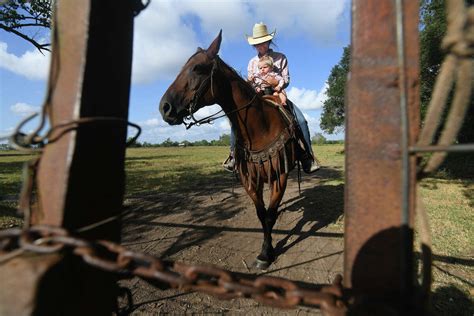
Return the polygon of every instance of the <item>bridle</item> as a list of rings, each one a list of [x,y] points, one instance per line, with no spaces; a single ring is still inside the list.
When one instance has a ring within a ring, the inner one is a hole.
[[[219,57],[217,55],[213,61],[212,68],[208,77],[202,81],[200,85],[196,91],[187,109],[189,115],[184,118],[183,122],[187,129],[191,128],[194,125],[199,126],[203,124],[212,124],[214,120],[216,120],[225,116],[238,112],[251,106],[257,95],[257,93],[255,93],[251,100],[247,104],[243,106],[228,112],[226,112],[222,109],[215,113],[203,118],[198,120],[194,116],[195,109],[199,101],[206,92],[210,83],[211,89],[211,94],[213,98],[215,98],[213,81],[215,72],[218,67],[218,61]],[[184,121],[184,120],[193,121],[188,123]],[[224,115],[219,113],[224,112]]]

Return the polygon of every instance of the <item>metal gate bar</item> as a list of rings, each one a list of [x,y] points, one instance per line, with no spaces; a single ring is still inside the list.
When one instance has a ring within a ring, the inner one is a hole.
[[[347,299],[352,312],[372,312],[376,314],[408,314],[420,307],[420,302],[414,302],[412,255],[413,218],[415,189],[415,153],[430,151],[472,151],[474,144],[429,146],[423,141],[414,146],[418,129],[418,6],[415,0],[355,0],[353,7],[353,49],[347,102],[346,221],[345,285],[347,292],[342,296],[338,278],[333,286],[322,286],[321,293],[299,289],[292,281],[267,277],[258,278],[252,283],[234,278],[231,273],[217,268],[177,264],[167,275],[165,264],[157,259],[131,251],[111,242],[90,242],[86,239],[120,240],[120,225],[116,220],[121,210],[123,195],[123,172],[130,77],[133,1],[116,3],[112,1],[59,0],[59,17],[53,39],[55,47],[46,106],[53,127],[68,127],[56,130],[40,161],[38,176],[40,200],[31,217],[31,224],[48,224],[53,226],[34,226],[22,232],[17,229],[11,236],[1,235],[17,240],[20,248],[2,256],[0,278],[8,292],[0,294],[0,314],[109,314],[114,307],[117,291],[113,277],[84,264],[76,258],[57,253],[69,246],[91,266],[119,273],[126,269],[134,275],[166,281],[174,280],[192,290],[224,294],[229,297],[250,297],[272,306],[289,307],[302,303],[320,305],[323,311],[334,315],[347,313],[342,299]],[[196,270],[206,277],[219,277],[217,281],[197,280]],[[65,236],[62,226],[87,239]],[[187,279],[176,276],[176,272],[182,272]],[[55,254],[31,255],[45,251]]]
[[[356,304],[378,305],[400,312],[404,303],[412,300],[412,268],[406,255],[411,253],[411,243],[416,175],[414,157],[409,158],[403,167],[404,148],[415,143],[419,125],[418,38],[418,1],[401,1],[399,10],[398,25],[405,35],[404,43],[397,42],[397,2],[389,0],[353,0],[351,73],[348,82],[346,109],[346,161],[344,286],[351,289]],[[406,144],[403,143],[402,110],[403,97],[405,98],[407,119],[405,129],[407,133]],[[404,184],[402,167],[408,168],[406,199],[401,198]],[[404,200],[408,200],[408,212],[402,215]]]

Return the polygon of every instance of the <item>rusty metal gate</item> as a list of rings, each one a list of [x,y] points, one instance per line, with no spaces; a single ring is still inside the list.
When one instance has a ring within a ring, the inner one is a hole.
[[[162,287],[172,287],[187,291],[197,290],[225,299],[243,297],[281,308],[287,308],[302,304],[318,307],[327,315],[366,314],[423,314],[430,287],[430,247],[426,224],[420,228],[426,252],[423,284],[415,285],[413,264],[413,224],[417,204],[416,179],[437,169],[447,151],[473,151],[473,145],[453,145],[471,94],[473,43],[473,8],[466,9],[462,0],[448,0],[448,33],[444,41],[448,54],[435,87],[435,94],[423,130],[419,134],[418,3],[410,0],[353,0],[351,74],[348,82],[346,112],[345,260],[343,278],[337,277],[332,285],[322,285],[319,291],[301,289],[293,281],[278,278],[236,274],[214,267],[190,265],[162,260],[144,254],[132,252],[119,245],[124,187],[124,165],[127,127],[132,124],[128,122],[128,107],[132,54],[133,18],[146,6],[139,0],[120,1],[58,0],[56,4],[52,60],[47,93],[39,128],[25,140],[27,144],[46,143],[39,157],[26,167],[30,175],[24,183],[19,208],[25,215],[25,228],[0,231],[0,276],[4,290],[0,292],[0,314],[10,315],[31,314],[72,314],[83,315],[110,314],[116,309],[117,278],[138,276]],[[438,146],[431,145],[448,89],[453,80],[466,85],[457,84],[452,108]],[[426,166],[417,166],[416,154],[425,151],[436,151]],[[44,137],[38,135],[47,118],[52,127]],[[417,205],[424,224],[423,208]]]

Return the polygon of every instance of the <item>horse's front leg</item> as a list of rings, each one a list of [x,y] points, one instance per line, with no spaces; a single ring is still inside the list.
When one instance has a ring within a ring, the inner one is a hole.
[[[278,208],[285,192],[287,180],[287,175],[285,174],[280,177],[280,183],[277,181],[272,181],[270,200],[269,205],[267,210],[263,209],[257,209],[257,214],[262,224],[264,234],[264,238],[261,251],[257,258],[257,267],[261,269],[266,269],[275,259],[274,249],[272,243],[272,233],[273,227],[276,222],[278,215]]]
[[[269,266],[274,259],[273,250],[271,243],[271,230],[268,229],[267,224],[266,214],[267,214],[263,198],[263,181],[264,180],[260,179],[258,187],[256,187],[257,179],[252,179],[245,176],[241,172],[240,176],[241,176],[242,183],[247,193],[254,203],[257,215],[261,223],[263,229],[264,235],[264,239],[261,252],[258,256],[255,264],[257,268],[264,269]],[[251,184],[248,183],[252,180]]]
[[[271,237],[272,228],[276,220],[276,214],[272,214],[270,210],[266,210],[265,207],[261,207],[256,205],[256,209],[257,215],[261,223],[263,230],[263,241],[261,250],[260,254],[256,257],[256,264],[257,268],[262,269],[266,269],[273,262],[275,258],[274,253],[274,249],[272,245],[272,235]]]

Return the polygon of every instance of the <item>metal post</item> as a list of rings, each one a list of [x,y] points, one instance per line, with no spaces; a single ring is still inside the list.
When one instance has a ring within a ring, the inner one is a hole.
[[[418,38],[418,1],[401,1],[397,15],[397,0],[354,0],[352,6],[352,37],[351,70],[348,82],[346,109],[346,153],[345,240],[344,285],[350,289],[355,298],[355,305],[376,305],[384,311],[390,310],[400,314],[410,306],[403,306],[412,299],[413,271],[411,262],[415,187],[415,159],[408,158],[408,146],[415,143],[419,125]],[[403,170],[408,170],[406,178]]]
[[[45,147],[37,170],[38,196],[37,206],[33,210],[30,223],[62,226],[73,232],[80,228],[121,213],[124,190],[124,166],[132,53],[133,21],[133,1],[97,0],[56,0],[57,9],[54,23],[52,64],[49,81],[49,96],[48,105],[51,127],[64,123],[73,123],[84,118],[93,118],[86,124],[72,124],[75,128],[64,133],[60,128],[52,137],[60,137]],[[9,289],[0,295],[0,312],[5,314],[84,315],[111,314],[116,306],[117,288],[115,276],[84,264],[80,258],[65,254],[53,254],[32,257],[22,256],[11,260],[0,267],[1,280]],[[111,221],[104,225],[82,232],[81,237],[95,239],[120,240],[120,221]],[[22,301],[16,301],[17,293],[21,293]]]

